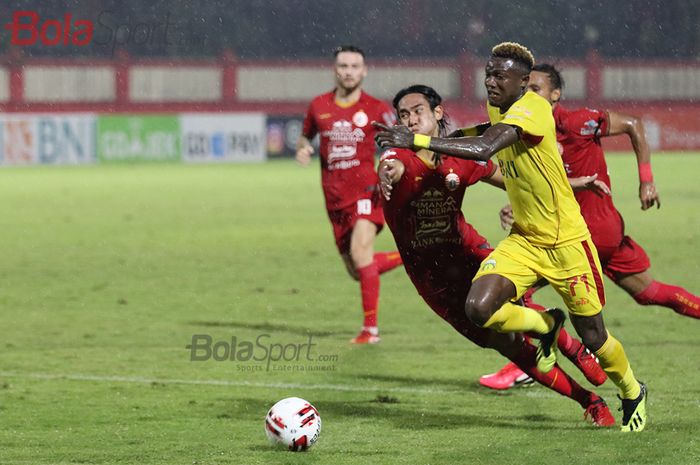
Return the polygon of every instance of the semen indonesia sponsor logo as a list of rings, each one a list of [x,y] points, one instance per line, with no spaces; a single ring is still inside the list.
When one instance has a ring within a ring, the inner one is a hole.
[[[209,334],[193,334],[190,343],[184,347],[189,350],[190,362],[205,362],[210,361],[234,363],[238,372],[259,372],[266,371],[305,372],[336,371],[336,364],[339,358],[338,354],[320,354],[317,348],[318,344],[313,341],[313,335],[308,335],[307,339],[302,342],[296,341],[278,341],[271,334],[263,333],[252,339],[240,338],[234,335],[226,338],[217,340]]]

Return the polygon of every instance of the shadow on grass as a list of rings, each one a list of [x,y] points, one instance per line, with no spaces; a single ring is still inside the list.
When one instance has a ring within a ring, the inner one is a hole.
[[[274,446],[270,444],[255,444],[247,446],[247,450],[259,453],[266,453],[275,460],[272,463],[280,465],[302,463],[306,464],[315,462],[324,458],[322,457],[316,457],[313,453],[289,453],[285,456],[280,457],[279,452],[286,452],[283,447],[278,446]],[[351,457],[377,457],[393,455],[393,451],[380,449],[372,450],[363,450],[353,449],[351,453]],[[348,451],[335,451],[335,453],[344,456],[349,455]],[[334,452],[326,450],[325,453],[328,454]]]
[[[352,377],[355,379],[380,382],[397,383],[401,383],[411,387],[423,386],[436,388],[441,387],[456,387],[462,390],[472,392],[480,391],[485,393],[486,389],[480,387],[476,381],[465,379],[451,378],[453,379],[423,377],[390,375],[380,374],[372,374],[368,375],[363,375],[359,377]]]
[[[370,422],[383,421],[392,423],[395,428],[417,431],[430,429],[479,428],[489,427],[496,428],[536,430],[548,431],[579,430],[581,425],[573,420],[569,422],[539,413],[516,415],[507,411],[501,411],[493,415],[485,415],[481,406],[478,413],[456,413],[449,411],[435,411],[428,407],[411,404],[410,400],[393,403],[379,402],[375,399],[369,397],[365,400],[353,401],[322,401],[315,403],[323,419],[340,418]],[[260,418],[261,425],[266,411],[272,406],[270,402],[254,398],[238,398],[224,400],[226,413],[234,418],[242,418],[247,416],[251,419]],[[221,404],[217,403],[216,409],[221,410]],[[217,415],[221,417],[222,413],[220,410]]]
[[[434,378],[426,377],[422,378],[413,376],[381,375],[363,375],[360,377],[354,377],[351,379],[393,383],[401,383],[411,387],[444,388],[457,388],[461,391],[492,397],[504,397],[517,396],[520,389],[529,389],[530,387],[499,391],[486,388],[480,385],[476,379],[460,378]],[[542,387],[538,385],[534,385],[535,390]]]

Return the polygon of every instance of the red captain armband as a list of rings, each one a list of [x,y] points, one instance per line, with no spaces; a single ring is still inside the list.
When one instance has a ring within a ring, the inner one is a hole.
[[[651,167],[651,163],[641,163],[639,166],[639,178],[641,183],[653,182],[653,176]]]

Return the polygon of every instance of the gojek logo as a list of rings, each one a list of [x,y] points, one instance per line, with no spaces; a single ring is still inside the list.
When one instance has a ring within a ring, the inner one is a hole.
[[[46,46],[68,45],[83,46],[87,45],[92,41],[94,30],[94,23],[86,19],[73,21],[71,13],[66,13],[62,19],[42,19],[36,11],[15,11],[12,16],[12,22],[5,24],[5,29],[12,31],[10,44],[20,46],[29,46],[34,45],[38,42]]]

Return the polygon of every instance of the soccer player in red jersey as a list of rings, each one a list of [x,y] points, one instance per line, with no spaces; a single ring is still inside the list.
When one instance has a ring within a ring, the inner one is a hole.
[[[463,308],[473,278],[481,262],[492,250],[487,241],[465,220],[461,208],[466,188],[480,180],[504,188],[503,179],[496,165],[491,162],[477,162],[448,157],[437,157],[429,150],[389,149],[382,156],[379,168],[380,184],[385,198],[384,211],[387,223],[394,236],[406,270],[418,293],[433,310],[461,334],[481,347],[495,349],[515,363],[542,384],[578,402],[585,410],[585,415],[597,426],[613,426],[614,420],[602,398],[580,386],[557,365],[551,372],[544,374],[536,369],[536,348],[526,342],[521,333],[501,333],[477,326],[467,318]],[[434,89],[420,84],[400,90],[393,102],[401,123],[414,133],[432,136],[444,135],[446,122],[440,96]]]
[[[380,282],[379,275],[400,265],[402,260],[397,252],[374,253],[374,244],[376,236],[384,224],[375,168],[376,147],[374,141],[375,129],[369,122],[382,121],[392,125],[395,120],[391,108],[385,103],[363,92],[362,83],[367,71],[362,50],[353,46],[343,46],[334,50],[336,87],[333,91],[317,96],[312,100],[303,124],[303,133],[297,143],[296,160],[303,166],[308,165],[314,150],[310,141],[316,134],[320,136],[321,181],[328,215],[332,226],[336,244],[351,277],[360,283],[364,321],[362,328],[358,336],[352,339],[353,343],[376,343],[380,341],[377,323],[377,314]]]
[[[653,179],[650,161],[650,154],[641,120],[633,116],[608,110],[582,108],[570,110],[559,104],[564,86],[564,82],[559,71],[552,64],[538,64],[530,74],[529,89],[545,98],[552,104],[560,150],[567,174],[571,177],[597,174],[597,179],[610,187],[610,180],[601,142],[602,137],[625,134],[630,138],[637,160],[640,181],[639,194],[642,211],[656,205],[660,207],[659,197]],[[693,318],[700,318],[700,298],[679,287],[654,280],[649,270],[650,262],[645,250],[630,237],[625,234],[624,222],[610,195],[598,195],[589,191],[580,191],[575,194],[597,250],[604,273],[641,305],[658,305],[673,309],[676,313]],[[515,379],[526,382],[521,370],[510,364],[498,372],[481,378],[480,383],[488,387],[503,389],[515,385]],[[510,226],[510,211],[507,206],[502,212],[502,222],[504,227]]]

